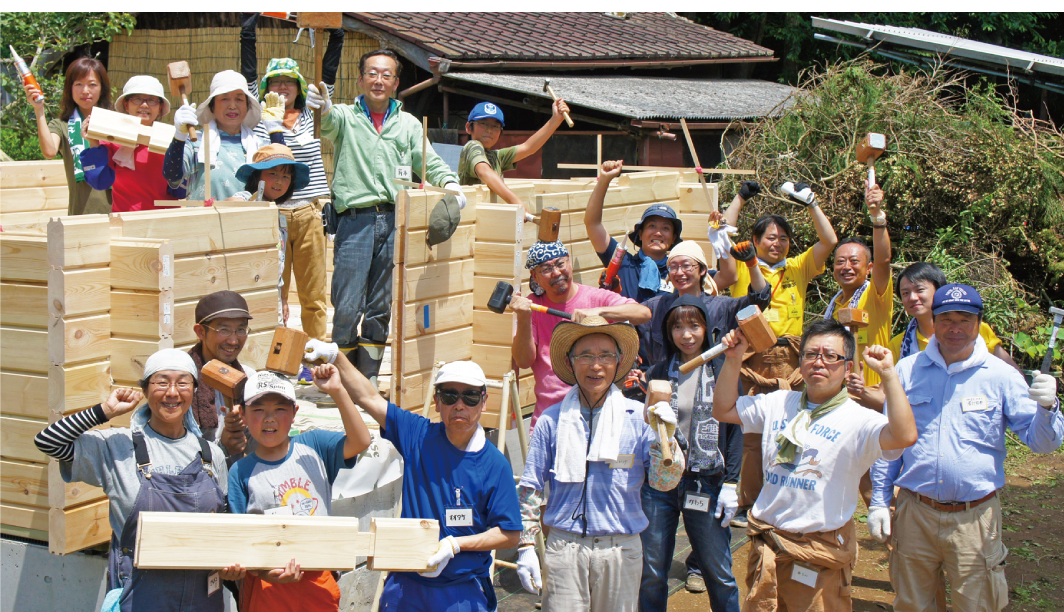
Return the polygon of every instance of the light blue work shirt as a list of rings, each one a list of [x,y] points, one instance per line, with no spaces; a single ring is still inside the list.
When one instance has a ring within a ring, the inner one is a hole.
[[[652,429],[643,420],[643,406],[638,402],[626,399],[625,421],[620,438],[619,453],[623,463],[627,463],[625,455],[631,456],[631,467],[611,467],[607,462],[597,461],[589,462],[586,479],[586,524],[588,536],[633,535],[641,532],[648,526],[648,520],[642,510],[640,489],[650,470],[651,461],[650,444],[656,439]],[[549,498],[543,519],[544,525],[579,534],[583,534],[585,507],[582,502],[584,482],[569,483],[556,481],[554,471],[554,459],[557,452],[559,419],[561,403],[548,407],[538,419],[529,444],[528,456],[519,486],[544,491],[549,481]],[[587,421],[582,415],[580,421],[584,441],[591,435]],[[592,420],[597,421],[599,415],[597,411]]]
[[[871,470],[873,487],[872,506],[889,507],[894,485],[942,502],[966,502],[981,499],[1004,485],[1005,427],[1010,429],[1035,453],[1049,453],[1059,448],[1064,438],[1064,418],[1059,411],[1046,410],[1028,397],[1028,386],[1019,372],[987,351],[985,342],[980,336],[970,358],[947,366],[933,337],[924,351],[902,359],[897,366],[899,377],[911,405],[918,431],[917,443],[903,451],[902,458],[892,461],[878,460]]]

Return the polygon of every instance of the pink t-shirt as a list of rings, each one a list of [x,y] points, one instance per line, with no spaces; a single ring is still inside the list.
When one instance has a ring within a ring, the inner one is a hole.
[[[565,319],[544,313],[533,312],[531,316],[533,338],[536,344],[537,357],[532,366],[535,383],[536,404],[531,423],[533,428],[541,413],[547,408],[561,401],[570,387],[556,376],[552,368],[550,356],[550,346],[551,336],[556,325]],[[637,302],[613,292],[579,284],[575,284],[577,291],[572,299],[563,303],[556,303],[543,296],[534,295],[529,298],[533,303],[568,312],[578,309],[618,305]]]

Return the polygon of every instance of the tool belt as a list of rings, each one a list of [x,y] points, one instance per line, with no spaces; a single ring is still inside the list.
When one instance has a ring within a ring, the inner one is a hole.
[[[937,510],[944,512],[957,512],[964,511],[978,506],[996,496],[997,492],[996,490],[979,499],[967,502],[941,502],[929,497],[914,493],[914,497],[923,503]]]

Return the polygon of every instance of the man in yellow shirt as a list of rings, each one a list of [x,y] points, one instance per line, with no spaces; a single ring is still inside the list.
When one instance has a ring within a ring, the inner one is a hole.
[[[746,354],[740,374],[744,391],[751,395],[766,393],[779,389],[801,390],[804,386],[798,366],[799,343],[803,330],[805,300],[809,282],[824,271],[825,264],[837,241],[835,232],[808,185],[801,183],[794,185],[789,184],[792,200],[807,206],[812,219],[819,241],[796,257],[787,257],[793,241],[793,232],[787,220],[779,215],[771,214],[760,217],[752,228],[752,240],[756,248],[758,266],[772,290],[769,306],[764,315],[778,338],[778,345],[763,352]],[[731,525],[746,527],[746,512],[759,495],[763,482],[760,434],[745,435],[740,477],[739,510]],[[737,278],[731,288],[732,297],[747,296],[750,283],[749,267],[736,265],[734,258],[724,258],[710,232],[719,263],[718,286],[721,291],[727,287],[719,282],[721,278]],[[722,217],[728,226],[736,227],[743,204],[761,190],[757,183],[747,182]]]

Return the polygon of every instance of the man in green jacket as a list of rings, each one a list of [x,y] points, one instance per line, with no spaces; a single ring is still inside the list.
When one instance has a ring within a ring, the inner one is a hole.
[[[349,353],[349,360],[375,385],[388,335],[392,289],[393,250],[395,221],[394,206],[397,188],[392,179],[412,180],[411,168],[420,168],[422,163],[422,122],[402,109],[402,103],[392,98],[398,87],[401,65],[394,51],[379,49],[367,53],[361,57],[359,85],[363,93],[352,105],[332,104],[324,87],[308,86],[307,106],[322,110],[322,135],[334,143],[333,205],[338,217],[334,246],[334,270],[331,292],[334,314],[332,340]],[[457,176],[430,147],[426,161],[426,182],[461,192]],[[458,195],[459,206],[465,207],[465,196]],[[358,325],[364,314],[360,335]]]

